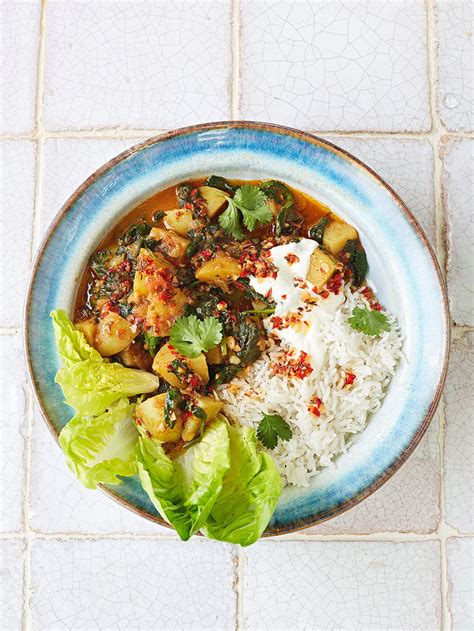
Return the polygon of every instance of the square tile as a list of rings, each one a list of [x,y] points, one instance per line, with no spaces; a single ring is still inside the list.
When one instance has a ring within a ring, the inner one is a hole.
[[[10,540],[4,540],[0,542],[0,617],[1,623],[3,631],[19,631],[22,627],[23,593],[23,551],[24,545],[22,541]]]
[[[1,473],[0,496],[0,531],[5,532],[20,532],[23,528],[23,496],[24,474],[24,437],[27,425],[25,387],[26,376],[21,343],[19,336],[12,336],[0,335],[0,399],[2,403],[0,411],[0,469]]]
[[[377,491],[359,504],[337,517],[321,524],[305,530],[300,534],[369,534],[379,532],[411,532],[428,533],[436,531],[438,525],[440,512],[440,460],[438,443],[439,421],[436,415],[420,444],[404,465],[398,470],[390,480]]]
[[[474,259],[473,255],[474,239],[474,222],[473,218],[474,198],[474,139],[460,139],[447,142],[444,158],[444,201],[448,224],[448,246],[449,250],[448,267],[448,285],[451,309],[451,315],[457,324],[474,325],[474,294],[472,280],[474,276]]]
[[[474,333],[466,333],[459,339],[453,341],[445,391],[446,411],[446,418],[444,466],[446,520],[448,524],[466,533],[474,532],[474,444],[472,426],[472,411],[474,407],[474,392],[472,386],[472,376],[474,372]]]
[[[474,95],[474,41],[472,25],[474,20],[474,5],[471,0],[441,0],[436,3],[436,26],[437,46],[438,78],[438,108],[443,124],[451,131],[463,130],[468,131],[473,129]]]
[[[2,176],[0,187],[0,239],[3,259],[0,271],[0,326],[19,326],[22,319],[22,310],[29,272],[33,217],[35,144],[27,141],[5,141],[0,141],[0,172]]]
[[[367,139],[338,137],[327,137],[333,143],[348,151],[364,162],[383,178],[396,192],[421,225],[432,245],[435,246],[435,210],[433,179],[433,154],[431,144],[428,140],[411,140],[396,138],[375,138]]]
[[[42,178],[41,224],[44,232],[50,223],[66,201],[83,182],[96,170],[109,160],[123,151],[147,138],[107,139],[47,139],[44,144],[44,166]]]
[[[232,587],[233,569],[231,547],[213,542],[195,541],[189,543],[157,541],[121,540],[75,541],[34,541],[32,549],[32,617],[35,630],[50,629],[86,630],[107,629],[178,630],[235,629],[236,598]]]
[[[367,631],[372,629],[377,631],[393,629],[432,630],[440,628],[440,551],[438,542],[395,543],[387,542],[349,542],[335,541],[287,542],[261,542],[247,550],[244,577],[243,609],[246,631],[275,631],[321,629]]]
[[[474,539],[470,538],[451,538],[447,542],[448,583],[449,587],[448,598],[448,605],[451,615],[452,627],[453,631],[468,631],[474,628]]]
[[[423,0],[393,2],[389,0],[368,0],[364,2],[350,2],[314,0],[283,0],[276,2],[265,0],[241,0],[242,37],[241,52],[242,94],[242,118],[265,120],[311,130],[377,130],[382,131],[425,130],[430,128],[426,42],[426,16]]]
[[[15,0],[9,0],[0,4],[0,37],[3,61],[0,77],[1,111],[0,124],[0,133],[7,134],[14,134],[27,133],[33,130],[35,119],[37,67],[39,44],[39,29],[41,2],[37,0],[31,0],[27,2],[19,2]]]
[[[30,528],[43,533],[118,533],[175,536],[174,530],[160,526],[137,515],[117,503],[99,490],[93,490],[83,487],[66,465],[64,453],[55,442],[38,410],[35,415],[32,437],[31,455]]]
[[[48,3],[46,19],[46,52],[44,110],[44,122],[47,129],[81,129],[95,127],[169,128],[203,121],[229,118],[230,110],[229,84],[231,52],[230,35],[230,1],[220,0],[218,6],[210,0],[203,0],[197,3],[181,0],[139,3],[128,1],[117,3],[102,0],[94,2],[53,0]]]

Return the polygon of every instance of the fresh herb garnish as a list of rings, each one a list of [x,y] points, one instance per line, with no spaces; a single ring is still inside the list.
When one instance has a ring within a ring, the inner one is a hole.
[[[220,342],[222,338],[222,325],[217,318],[211,316],[200,320],[194,315],[182,317],[176,320],[170,332],[170,342],[179,352],[188,357],[193,358],[198,357],[201,353],[209,350]]]
[[[244,236],[242,229],[241,220],[248,231],[253,231],[258,224],[263,225],[269,223],[272,218],[272,213],[266,202],[267,196],[258,186],[243,184],[236,192],[233,198],[227,197],[228,205],[226,209],[219,217],[219,223],[224,230],[238,240],[242,240]]]
[[[355,307],[352,312],[352,316],[347,320],[352,328],[370,336],[378,336],[384,331],[390,331],[391,328],[386,315],[376,310],[371,310],[366,307]]]
[[[330,220],[328,216],[324,216],[319,222],[310,228],[309,233],[309,237],[315,240],[321,245],[323,242],[323,238],[325,229]]]
[[[353,273],[353,281],[356,286],[360,286],[366,277],[368,270],[368,264],[366,255],[360,244],[357,240],[348,240],[343,251],[349,254],[348,264]]]
[[[262,419],[259,424],[257,430],[257,437],[264,446],[270,449],[274,449],[276,447],[279,438],[286,441],[292,437],[292,431],[288,423],[279,415],[270,415],[264,414]]]
[[[174,428],[175,423],[177,419],[177,414],[176,410],[181,404],[183,400],[182,396],[179,390],[172,388],[166,394],[164,406],[164,421],[170,428]]]
[[[165,338],[161,337],[154,336],[147,332],[144,332],[144,339],[148,349],[150,355],[153,357],[157,354],[156,353],[163,344]]]

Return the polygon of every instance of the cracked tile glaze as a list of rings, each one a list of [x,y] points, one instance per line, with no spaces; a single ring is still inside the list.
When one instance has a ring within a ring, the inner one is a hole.
[[[382,408],[348,454],[340,458],[336,467],[324,470],[309,489],[286,488],[268,530],[274,533],[294,529],[339,512],[370,492],[384,476],[388,476],[422,434],[439,391],[445,357],[446,325],[441,287],[430,256],[396,201],[378,180],[340,152],[321,141],[297,132],[270,126],[240,123],[202,126],[165,135],[131,151],[103,169],[73,201],[45,244],[31,289],[27,334],[33,378],[45,411],[57,433],[70,416],[70,410],[63,403],[59,387],[51,388],[58,365],[48,313],[54,308],[70,309],[76,288],[71,282],[105,231],[129,208],[158,189],[188,177],[208,172],[222,173],[234,177],[284,177],[288,182],[315,195],[359,228],[372,265],[372,277],[386,306],[398,314],[407,339],[405,350],[408,360],[397,374]],[[113,489],[116,496],[141,508],[144,513],[153,517],[156,513],[134,478]],[[409,274],[404,261],[416,254],[418,275]],[[69,256],[65,261],[56,249],[59,243],[68,245]],[[317,187],[307,187],[310,182],[317,182]]]
[[[3,631],[16,631],[22,629],[22,611],[23,599],[22,595],[23,587],[23,553],[24,545],[22,541],[10,540],[0,541],[0,620]]]
[[[36,93],[37,64],[39,40],[39,24],[41,3],[36,1],[22,2],[8,0],[0,3],[0,39],[3,62],[0,77],[1,112],[0,121],[0,133],[7,134],[27,133],[32,131],[34,124]]]
[[[52,0],[47,4],[46,23],[46,53],[44,103],[44,127],[51,129],[127,126],[138,128],[165,128],[214,119],[230,117],[230,102],[228,91],[230,72],[230,1],[219,0],[218,9],[212,0],[155,2],[120,1],[118,9],[117,3],[101,0],[93,2]]]
[[[0,326],[6,327],[19,326],[22,320],[22,310],[29,272],[33,217],[35,144],[27,141],[3,140],[0,144],[0,170],[2,182],[0,197],[0,241],[2,245],[2,258],[0,270]]]
[[[301,631],[310,629],[367,631],[412,630],[432,630],[440,628],[440,548],[438,542],[424,542],[398,544],[389,542],[284,542],[267,542],[257,544],[246,552],[243,612],[245,629],[252,631]]]
[[[447,142],[445,147],[444,164],[444,199],[448,225],[448,285],[452,317],[457,324],[474,326],[474,289],[472,281],[474,274],[474,259],[473,255],[474,243],[474,180],[473,176],[474,162],[474,139],[460,139]]]
[[[0,493],[0,532],[20,532],[23,528],[23,495],[24,473],[24,446],[26,430],[26,374],[20,336],[0,336],[0,399],[2,403],[0,409],[0,470],[1,474]]]
[[[468,631],[474,628],[474,538],[452,538],[447,541],[447,554],[448,574],[447,574],[449,589],[448,594],[448,604],[451,616],[452,628],[453,631]]]
[[[474,443],[472,427],[472,412],[474,408],[474,393],[472,387],[472,376],[474,372],[474,332],[464,334],[460,339],[454,341],[450,361],[445,389],[445,413],[446,417],[445,444],[445,490],[446,522],[462,532],[474,532]]]
[[[235,628],[235,593],[232,589],[232,548],[224,544],[197,540],[184,545],[179,541],[122,540],[50,541],[35,540],[32,547],[32,578],[34,586],[31,605],[36,630],[64,629],[75,630],[119,629],[126,631],[133,629],[200,630],[209,629],[229,630]]]
[[[352,2],[310,0],[269,2],[264,0],[241,0],[242,30],[242,114],[244,118],[266,120],[311,130],[412,130],[427,130],[430,124],[427,71],[426,35],[426,15],[422,0],[397,1],[375,0]]]
[[[474,93],[474,37],[473,33],[474,11],[474,3],[470,0],[441,0],[436,3],[436,12],[437,16],[436,27],[438,62],[438,108],[441,119],[448,130],[453,131],[461,130],[468,131],[473,129]]]

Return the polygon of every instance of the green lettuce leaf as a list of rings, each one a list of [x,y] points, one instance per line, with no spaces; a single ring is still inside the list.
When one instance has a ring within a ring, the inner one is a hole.
[[[176,530],[182,540],[187,540],[202,527],[214,503],[222,488],[222,479],[229,466],[229,441],[226,424],[223,420],[218,419],[209,425],[199,443],[186,450],[185,454],[173,460],[168,457],[160,445],[145,437],[140,438],[137,450],[137,463],[138,473],[142,486],[158,511]]]
[[[57,349],[63,362],[66,366],[70,366],[80,361],[87,360],[91,360],[103,362],[103,359],[99,352],[88,344],[84,336],[73,324],[68,317],[65,311],[61,310],[52,311],[50,315],[52,319],[56,342]]]
[[[131,419],[135,406],[126,399],[122,399],[114,404],[108,411],[94,418],[77,415],[69,421],[60,433],[59,442],[66,455],[68,465],[82,483],[89,488],[96,488],[98,483],[117,484],[122,481],[116,476],[130,476],[136,474],[135,451],[138,438],[138,433]]]
[[[56,376],[56,382],[61,386],[67,403],[73,407],[82,415],[93,416],[101,414],[116,401],[122,398],[155,391],[159,385],[159,377],[145,371],[127,368],[117,363],[101,362],[93,360],[85,360],[60,369]]]
[[[271,456],[262,451],[258,451],[255,431],[246,427],[229,427],[230,451],[230,467],[224,478],[221,492],[215,502],[205,525],[202,531],[207,537],[245,546],[251,545],[260,537],[268,524],[282,491],[282,485],[280,475]]]

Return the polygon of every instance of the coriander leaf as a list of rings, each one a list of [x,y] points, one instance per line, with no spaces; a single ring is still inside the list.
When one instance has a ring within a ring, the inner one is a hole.
[[[264,446],[270,449],[274,449],[278,442],[278,438],[287,441],[292,437],[292,431],[288,423],[279,415],[270,415],[264,414],[262,419],[259,424],[257,430],[257,437]]]
[[[352,310],[352,315],[348,321],[351,327],[356,330],[360,331],[367,335],[374,336],[380,335],[384,331],[390,331],[390,325],[385,314],[375,310],[371,310],[366,307],[362,308],[356,307]]]
[[[240,218],[238,209],[232,202],[231,198],[229,198],[228,206],[224,212],[219,216],[219,223],[226,233],[230,234],[236,239],[240,241],[244,238],[240,223]]]
[[[221,341],[222,337],[222,326],[218,319],[214,317],[207,317],[200,321],[195,315],[191,315],[182,317],[176,320],[170,332],[170,342],[179,352],[188,357],[195,358],[199,356],[201,352],[205,352],[209,350]]]
[[[254,231],[258,223],[259,224],[263,225],[270,222],[272,218],[272,213],[268,205],[264,202],[262,205],[256,206],[253,210],[249,210],[243,207],[244,206],[240,207],[241,213],[242,211],[243,222],[245,226],[249,231]]]
[[[239,240],[243,239],[243,234],[240,222],[240,212],[242,215],[243,223],[248,230],[252,231],[256,228],[257,224],[266,224],[270,222],[272,218],[272,214],[271,210],[266,203],[267,198],[264,192],[258,186],[243,184],[236,192],[233,198],[228,197],[228,204],[227,209],[219,216],[219,222],[226,232],[232,234],[235,238]]]

